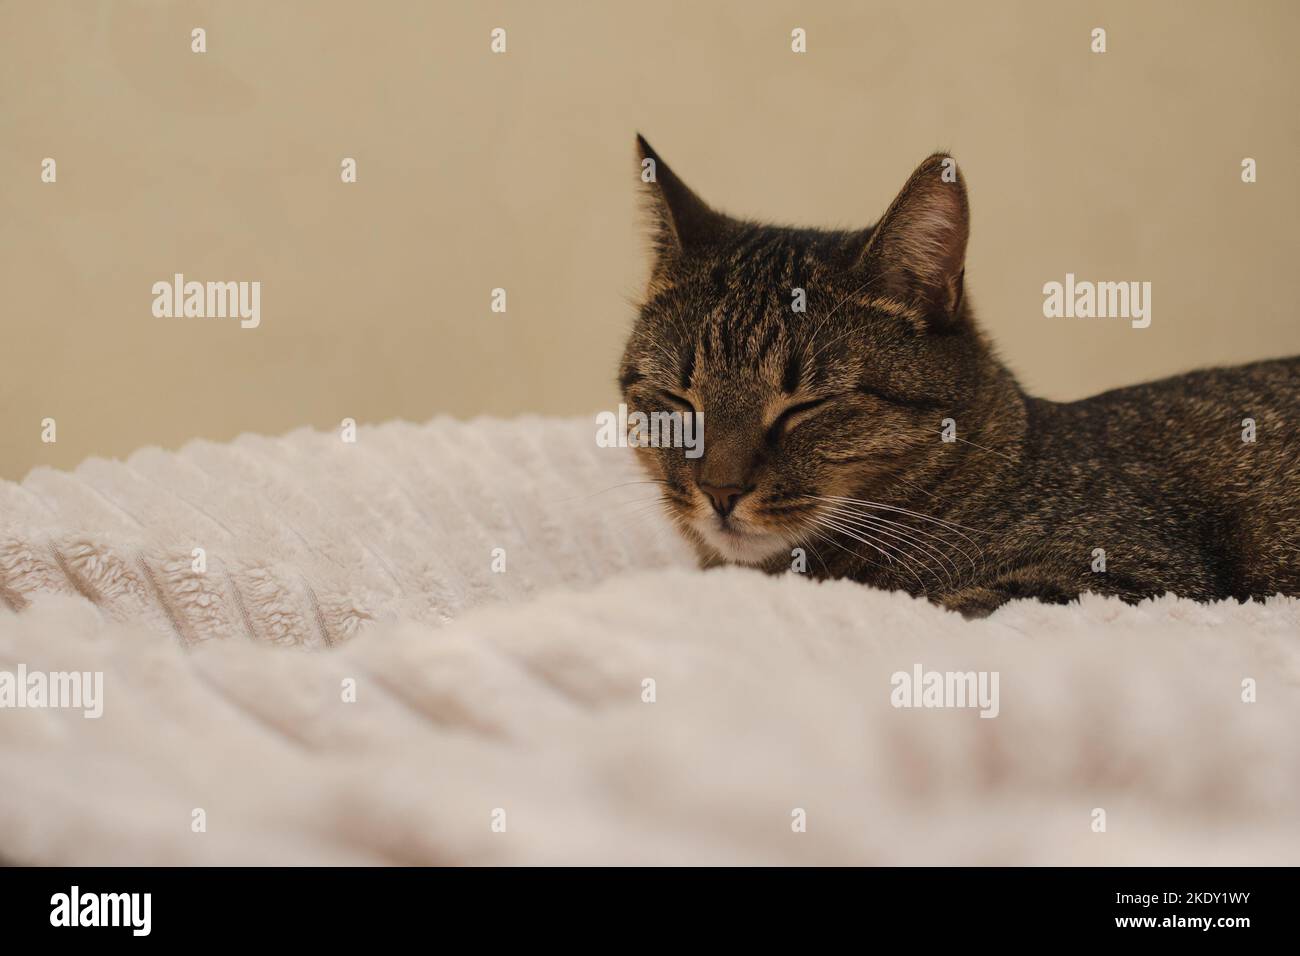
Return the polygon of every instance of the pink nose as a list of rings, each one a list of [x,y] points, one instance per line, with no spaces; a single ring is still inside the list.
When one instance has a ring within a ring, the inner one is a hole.
[[[736,486],[718,486],[702,483],[698,487],[710,500],[715,512],[725,518],[731,514],[740,498],[746,493],[746,489]]]

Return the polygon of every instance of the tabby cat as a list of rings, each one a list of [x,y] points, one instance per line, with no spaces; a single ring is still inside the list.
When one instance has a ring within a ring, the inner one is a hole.
[[[619,382],[630,410],[700,412],[705,425],[702,457],[688,458],[680,448],[642,447],[638,451],[672,518],[708,565],[733,563],[904,590],[974,617],[1019,596],[1062,604],[1089,590],[1134,602],[1167,592],[1203,601],[1300,593],[1300,357],[1194,372],[1065,404],[1030,397],[1000,362],[978,327],[962,287],[969,222],[966,186],[950,157],[935,154],[920,165],[877,224],[855,232],[769,226],[728,217],[707,206],[637,137],[656,254],[649,287],[621,362]],[[1243,419],[1256,421],[1256,441],[1243,441]],[[806,297],[806,312],[794,311],[798,290]]]

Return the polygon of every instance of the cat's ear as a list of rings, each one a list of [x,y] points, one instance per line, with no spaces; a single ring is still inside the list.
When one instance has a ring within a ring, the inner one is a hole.
[[[871,280],[870,294],[895,298],[918,312],[921,326],[934,330],[952,330],[961,318],[965,257],[969,231],[969,210],[965,184],[954,160],[945,154],[934,154],[918,167],[871,233],[858,264]]]
[[[637,147],[640,160],[639,176],[651,221],[652,237],[660,256],[674,256],[706,245],[724,229],[728,218],[713,210],[679,179],[642,136],[637,134]]]

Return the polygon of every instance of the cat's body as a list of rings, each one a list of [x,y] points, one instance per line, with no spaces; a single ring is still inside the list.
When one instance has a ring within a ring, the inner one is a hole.
[[[693,463],[673,449],[641,449],[652,477],[660,481],[672,516],[698,549],[703,563],[738,562],[778,572],[792,569],[920,594],[968,614],[984,614],[1013,597],[1067,602],[1086,590],[1134,600],[1167,592],[1202,600],[1300,593],[1300,358],[1197,372],[1062,404],[1026,396],[980,335],[962,290],[967,221],[965,188],[941,156],[924,163],[877,226],[855,233],[765,227],[724,217],[703,205],[642,142],[643,157],[655,167],[658,256],[649,295],[624,357],[620,378],[630,408],[701,411],[705,422],[704,456]],[[790,307],[802,292],[806,312]]]

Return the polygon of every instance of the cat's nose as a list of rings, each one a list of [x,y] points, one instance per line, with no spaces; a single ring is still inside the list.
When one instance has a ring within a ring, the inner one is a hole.
[[[745,494],[747,490],[738,486],[718,486],[700,482],[699,488],[710,500],[716,513],[725,518],[731,514],[740,498]]]

